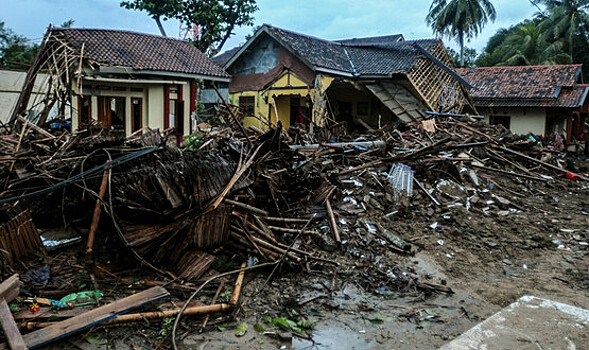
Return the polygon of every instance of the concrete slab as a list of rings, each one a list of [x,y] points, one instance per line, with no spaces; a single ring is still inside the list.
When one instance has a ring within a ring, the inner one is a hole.
[[[502,349],[538,350],[559,349],[574,350],[589,349],[589,310],[553,301],[530,296],[523,296],[518,300],[469,330],[449,343],[440,348],[440,350],[497,350]]]

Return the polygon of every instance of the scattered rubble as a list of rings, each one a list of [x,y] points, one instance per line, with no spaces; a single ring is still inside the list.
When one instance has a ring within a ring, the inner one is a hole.
[[[124,295],[117,287],[140,289],[162,285],[180,300],[193,293],[182,309],[160,310],[108,320],[106,324],[157,318],[225,312],[230,320],[249,306],[237,306],[241,281],[230,299],[222,302],[228,280],[219,274],[244,261],[249,262],[230,274],[253,268],[272,269],[264,283],[256,285],[259,294],[291,270],[309,276],[330,270],[331,280],[319,281],[314,293],[299,297],[296,308],[313,305],[339,309],[333,299],[349,277],[363,290],[387,298],[410,296],[425,302],[434,295],[452,295],[457,290],[450,276],[435,277],[406,263],[419,260],[424,252],[442,257],[433,259],[447,267],[451,276],[467,275],[469,255],[496,269],[495,258],[505,275],[517,276],[530,267],[510,254],[514,250],[567,250],[576,253],[571,270],[585,288],[589,285],[589,276],[576,259],[587,256],[589,235],[583,223],[551,221],[537,222],[545,228],[533,235],[521,226],[527,213],[553,217],[546,208],[570,207],[568,192],[586,193],[587,165],[575,155],[551,150],[524,136],[514,135],[503,128],[469,120],[468,116],[442,116],[398,130],[389,125],[360,134],[340,124],[323,128],[302,125],[290,129],[244,130],[218,124],[208,128],[179,149],[166,145],[167,137],[152,129],[125,139],[114,139],[97,124],[75,135],[64,132],[53,135],[19,118],[11,133],[0,136],[1,195],[0,257],[4,276],[45,266],[52,271],[42,285],[26,279],[22,296],[59,298],[84,289],[101,290],[111,299]],[[306,317],[295,314],[290,294],[287,300],[271,302],[282,311],[256,326],[264,334],[288,341],[293,334],[301,338],[314,339]],[[40,328],[53,332],[34,346],[70,333],[60,331],[62,322],[77,323],[71,309],[56,310],[42,305],[33,320],[15,312],[15,320],[24,322],[22,331]],[[69,254],[75,247],[48,250],[37,231],[70,231],[87,243],[83,252]],[[400,303],[398,308],[419,325],[439,314]],[[188,305],[200,291],[212,297],[211,305]],[[167,330],[157,346],[166,347],[179,322],[177,318],[172,333]],[[23,335],[27,346],[34,335],[37,331]],[[238,328],[241,337],[248,332],[247,324]],[[577,214],[587,217],[584,201]],[[99,314],[110,303],[90,311]],[[203,330],[211,317],[204,316]],[[571,277],[556,276],[567,283]]]

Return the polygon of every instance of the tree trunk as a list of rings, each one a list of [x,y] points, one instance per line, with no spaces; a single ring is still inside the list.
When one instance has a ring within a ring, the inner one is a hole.
[[[159,16],[155,17],[153,17],[156,22],[157,25],[162,36],[167,37],[167,35],[164,28],[162,24]]]
[[[463,68],[464,66],[465,59],[464,56],[464,33],[460,31],[459,36],[460,55],[460,68]]]
[[[234,24],[232,23],[227,30],[224,35],[222,39],[217,46],[212,52],[211,50],[210,57],[216,56],[215,55],[219,52],[220,52],[222,48],[231,35],[233,31],[234,27]]]

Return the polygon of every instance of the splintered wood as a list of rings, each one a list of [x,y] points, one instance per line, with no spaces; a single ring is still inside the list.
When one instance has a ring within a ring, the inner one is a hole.
[[[25,210],[15,215],[13,210],[9,210],[6,214],[11,216],[7,221],[0,226],[0,246],[2,259],[10,265],[29,253],[43,249],[43,245],[36,227],[33,222],[29,211]]]

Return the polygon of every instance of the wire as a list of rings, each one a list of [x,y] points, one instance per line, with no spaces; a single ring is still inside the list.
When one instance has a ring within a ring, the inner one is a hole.
[[[161,147],[153,147],[125,155],[113,160],[95,167],[51,186],[34,192],[14,197],[0,199],[0,205],[11,203],[18,200],[26,199],[51,192],[75,183],[85,180],[86,177],[100,171],[111,169],[143,156],[162,149]]]

